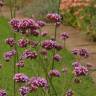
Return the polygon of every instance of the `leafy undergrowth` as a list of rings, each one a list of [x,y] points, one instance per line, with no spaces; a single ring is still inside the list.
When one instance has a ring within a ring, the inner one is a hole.
[[[55,89],[57,90],[58,96],[65,96],[65,94],[64,94],[67,90],[71,88],[74,91],[75,95],[73,96],[96,96],[96,90],[95,92],[96,87],[92,80],[89,76],[81,77],[80,80],[81,78],[81,83],[77,84],[73,82],[72,65],[73,61],[74,63],[74,58],[71,53],[67,50],[63,50],[59,53],[63,56],[63,59],[65,63],[63,65],[62,62],[58,63],[55,63],[55,67],[59,69],[61,72],[63,68],[64,67],[68,68],[68,71],[65,75],[62,71],[62,76],[58,78],[54,78],[53,81],[54,81]],[[14,71],[13,69],[14,63],[12,59],[10,62],[5,62],[3,58],[4,51],[5,52],[9,50],[12,50],[5,44],[4,40],[8,37],[10,36],[11,31],[9,26],[8,25],[8,21],[5,19],[1,17],[0,20],[0,63],[4,64],[3,65],[3,67],[4,68],[0,69],[0,87],[6,89],[8,93],[8,96],[13,96],[13,75],[14,77],[13,72]],[[45,61],[42,63],[40,58],[36,58],[38,59],[36,60],[32,60],[32,61],[27,60],[26,63],[25,67],[19,70],[21,71],[21,72],[26,74],[27,75],[31,77],[32,76],[37,76],[39,74],[41,76],[45,76],[45,75],[42,69],[42,66],[41,66],[43,63],[46,64],[46,61]],[[28,96],[43,96],[38,89],[38,92],[36,92]],[[17,88],[16,92],[18,93],[18,87],[21,85],[17,85],[16,84]],[[51,61],[49,60],[49,62],[48,66],[50,67],[50,65]],[[49,54],[49,58],[50,60],[50,58],[52,55],[53,54]],[[36,62],[37,60],[41,63],[38,64]],[[20,52],[22,51],[20,48],[19,50],[21,50]],[[18,95],[17,95],[15,96],[20,96]],[[39,95],[36,94],[38,94],[39,92]],[[55,96],[54,94],[53,96]]]

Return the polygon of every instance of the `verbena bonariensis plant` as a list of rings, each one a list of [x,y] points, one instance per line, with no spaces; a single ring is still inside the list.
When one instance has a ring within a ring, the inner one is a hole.
[[[61,20],[61,16],[56,13],[51,13],[47,15],[47,17],[53,24],[54,22],[56,27],[55,30],[54,39],[50,39],[49,35],[47,38],[47,32],[42,32],[42,28],[47,24],[44,21],[38,20],[32,18],[28,19],[15,19],[15,18],[10,21],[10,24],[13,30],[17,35],[21,35],[22,37],[18,40],[12,37],[7,38],[5,41],[12,49],[12,51],[9,51],[4,54],[4,59],[8,62],[14,55],[18,55],[17,52],[18,51],[19,53],[19,59],[15,61],[17,62],[14,68],[20,68],[20,69],[25,67],[25,61],[30,60],[34,60],[35,62],[40,64],[39,66],[41,67],[44,72],[44,73],[41,74],[45,74],[45,77],[40,75],[39,73],[35,74],[35,76],[30,77],[19,71],[22,71],[20,70],[14,74],[13,79],[17,85],[18,83],[19,85],[18,92],[20,96],[26,96],[29,94],[31,94],[38,91],[40,88],[41,93],[45,94],[43,95],[46,96],[53,96],[54,93],[54,96],[59,96],[58,92],[56,91],[59,89],[56,89],[54,84],[52,83],[54,82],[53,79],[55,78],[59,79],[62,75],[60,70],[55,68],[55,64],[60,63],[62,63],[63,56],[59,53],[59,51],[64,49],[65,45],[63,46],[57,42],[57,28],[59,27]],[[87,75],[88,71],[87,67],[82,66],[82,65],[77,62],[74,63],[73,69],[74,77],[78,77],[83,75],[83,76]],[[86,50],[85,49],[81,49],[79,50],[73,51],[73,54],[82,56],[83,57],[87,57],[89,56]],[[69,37],[68,33],[65,32],[60,35],[62,40],[64,41],[68,39]],[[73,96],[74,94],[74,92],[70,89],[69,88],[65,94],[64,92],[65,96]],[[0,96],[7,96],[6,92],[1,90],[0,92],[1,92],[0,94],[4,94],[3,93],[6,95],[0,95]],[[18,46],[19,50],[15,50],[14,51],[14,46]],[[53,61],[50,63],[50,67],[49,65],[49,61]],[[16,96],[17,93],[14,93],[14,96]],[[19,52],[20,49],[24,50],[22,51]],[[51,59],[49,56],[51,53]],[[14,90],[18,90],[14,87],[15,88]],[[18,91],[14,91],[16,92]],[[39,92],[38,94],[40,94]]]

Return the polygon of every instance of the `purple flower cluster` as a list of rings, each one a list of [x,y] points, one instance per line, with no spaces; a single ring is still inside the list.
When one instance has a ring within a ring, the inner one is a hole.
[[[0,96],[7,96],[7,94],[5,90],[1,89],[0,90]]]
[[[29,88],[24,86],[20,88],[19,91],[21,96],[26,96],[29,92]]]
[[[16,66],[19,67],[24,67],[24,62],[25,61],[21,60],[17,63],[16,62]]]
[[[10,37],[11,38],[7,38],[5,41],[7,45],[8,44],[11,48],[12,47],[14,46],[16,42],[15,42],[14,38]]]
[[[49,50],[55,48],[56,42],[52,40],[44,40],[46,41],[42,42],[42,47],[46,49],[47,50]]]
[[[66,32],[65,32],[61,34],[61,39],[64,40],[68,39],[69,38],[69,34]]]
[[[50,70],[48,74],[50,78],[51,77],[60,77],[61,75],[61,74],[58,70],[54,69],[52,70]]]
[[[22,59],[35,59],[37,57],[37,53],[35,51],[33,52],[29,50],[25,50],[22,55]]]
[[[61,21],[61,16],[59,14],[55,13],[49,13],[47,16],[47,18],[51,21],[56,23]]]
[[[48,84],[47,80],[41,77],[33,77],[29,80],[28,84],[28,88],[29,87],[31,91],[35,91],[39,88],[42,88],[47,89],[48,88]]]
[[[74,95],[72,90],[70,89],[66,92],[66,96],[73,96]]]
[[[16,55],[16,51],[14,50],[10,51],[9,51],[4,54],[4,58],[7,62],[8,61],[15,55]]]
[[[28,40],[27,40],[23,38],[21,39],[19,39],[18,42],[18,46],[22,48],[27,47],[28,43]]]
[[[76,76],[80,76],[85,75],[83,76],[87,75],[88,71],[87,67],[83,66],[78,62],[74,62],[76,63],[73,63],[74,67],[74,73]]]
[[[13,78],[16,82],[25,83],[23,82],[28,82],[29,79],[28,76],[24,75],[26,74],[20,73],[16,73],[14,77]]]
[[[72,50],[72,54],[77,55],[75,56],[79,55],[79,49],[76,49],[76,48]]]
[[[87,49],[81,48],[80,51],[80,53],[79,53],[81,57],[87,58],[88,56],[89,58],[89,53]]]
[[[55,54],[53,58],[55,61],[59,62],[62,58],[59,54]]]
[[[85,58],[89,57],[89,53],[87,49],[83,48],[79,49],[76,49],[72,50],[72,53],[77,56],[80,56]]]
[[[37,23],[40,27],[44,27],[46,24],[44,21],[38,20]]]
[[[37,21],[33,19],[23,19],[19,20],[21,19],[15,19],[15,18],[11,20],[10,23],[12,27],[15,31],[19,31],[23,33],[26,33],[27,28],[28,29],[32,30],[36,30],[44,26],[45,24],[45,22],[41,21]]]
[[[36,36],[38,36],[40,34],[38,30],[31,30],[31,35]]]

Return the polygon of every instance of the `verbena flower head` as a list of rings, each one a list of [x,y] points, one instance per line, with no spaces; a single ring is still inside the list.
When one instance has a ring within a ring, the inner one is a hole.
[[[17,63],[16,62],[16,66],[19,67],[24,67],[24,62],[25,61],[21,60]]]
[[[84,76],[88,74],[88,70],[87,67],[83,66],[79,63],[75,63],[74,68],[74,72],[75,76],[83,76],[84,74]]]
[[[61,34],[61,39],[64,40],[68,39],[69,38],[69,34],[66,32],[65,32]]]
[[[31,30],[31,35],[36,36],[37,36],[41,33],[37,30]]]
[[[55,54],[53,58],[54,60],[58,62],[61,61],[62,57],[58,54]]]
[[[47,18],[51,21],[57,23],[55,22],[60,22],[61,20],[61,16],[59,14],[55,13],[49,13],[47,16]]]
[[[18,46],[22,48],[27,47],[28,43],[28,40],[27,40],[23,38],[21,39],[19,39],[18,42]]]
[[[25,34],[27,29],[35,30],[40,28],[39,24],[34,20],[32,19],[14,19],[16,18],[12,19],[10,22],[11,27],[12,25],[13,30],[20,32],[24,34]]]
[[[19,91],[19,92],[21,96],[26,96],[29,92],[29,87],[24,86],[20,88]]]
[[[7,96],[7,92],[5,90],[1,89],[0,90],[0,96]]]
[[[25,50],[23,53],[22,58],[25,59],[35,59],[37,57],[37,53],[35,51],[33,52],[29,50]]]
[[[42,42],[42,47],[46,49],[47,50],[49,50],[55,48],[56,42],[52,40],[46,40]]]
[[[74,95],[72,90],[70,89],[66,92],[66,96],[73,96]]]
[[[79,49],[76,48],[72,50],[72,53],[77,56],[78,54],[79,56]]]
[[[26,74],[20,73],[16,73],[14,77],[13,78],[16,82],[21,83],[27,82],[29,80],[28,76],[24,75]]]
[[[39,20],[36,22],[40,27],[43,27],[47,24],[43,21]]]
[[[79,54],[80,56],[85,58],[89,57],[89,53],[87,49],[83,48],[81,48]]]
[[[48,83],[46,79],[41,77],[33,77],[29,80],[28,84],[28,88],[29,87],[31,91],[35,91],[39,88],[42,88],[47,89],[48,87]]]
[[[58,70],[54,69],[52,70],[50,70],[48,74],[50,78],[51,77],[60,77],[61,75],[61,74]]]
[[[89,57],[89,53],[87,49],[85,48],[82,48],[78,49],[74,49],[72,52],[74,55],[79,56],[86,58]]]
[[[8,61],[15,55],[16,55],[16,51],[14,50],[10,51],[9,51],[4,54],[4,58],[7,62]]]
[[[75,67],[77,67],[81,65],[79,62],[75,62],[71,64]]]
[[[11,47],[13,47],[15,44],[16,43],[14,38],[10,37],[11,38],[8,38],[5,40],[6,44],[7,44]]]
[[[12,25],[13,30],[17,31],[21,30],[19,29],[20,21],[21,20],[13,18],[10,22],[11,27]]]

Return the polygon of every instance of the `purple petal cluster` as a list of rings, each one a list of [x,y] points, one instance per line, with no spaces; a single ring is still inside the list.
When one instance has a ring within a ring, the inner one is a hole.
[[[37,57],[37,53],[35,51],[33,52],[29,50],[25,50],[23,53],[22,58],[25,59],[35,59]]]
[[[29,92],[29,88],[25,86],[24,86],[20,88],[19,91],[20,95],[22,96],[26,96]]]
[[[26,33],[26,30],[29,29],[35,30],[40,28],[39,24],[34,20],[32,19],[15,19],[15,18],[11,20],[10,23],[10,24],[14,30],[19,31],[25,33]]]
[[[41,33],[37,30],[31,30],[31,35],[36,36],[37,36]]]
[[[7,38],[5,41],[7,45],[8,44],[11,48],[12,47],[14,46],[16,42],[15,42],[14,38],[10,37],[11,38]]]
[[[23,83],[28,81],[29,80],[28,76],[24,75],[26,74],[20,73],[16,73],[14,77],[13,78],[16,82]]]
[[[19,67],[24,67],[24,62],[25,61],[21,60],[17,63],[16,62],[16,66]]]
[[[80,51],[80,53],[79,53],[81,57],[87,58],[88,56],[89,58],[89,53],[87,49],[83,48],[81,48]]]
[[[88,70],[87,67],[81,65],[80,63],[76,62],[72,65],[74,65],[74,74],[77,76],[83,76],[84,74],[84,76],[88,74]]]
[[[72,52],[74,55],[79,56],[86,58],[89,57],[89,53],[87,49],[85,48],[82,48],[78,49],[74,49]]]
[[[56,42],[52,40],[46,40],[42,42],[42,47],[46,49],[47,50],[49,50],[55,48]]]
[[[37,23],[40,27],[44,27],[46,24],[44,21],[38,20]]]
[[[58,54],[55,54],[53,58],[54,60],[58,62],[61,61],[62,57]]]
[[[69,38],[69,34],[66,32],[65,32],[61,34],[61,39],[64,40],[68,39]]]
[[[28,85],[31,91],[35,91],[39,88],[42,88],[47,89],[48,87],[48,83],[46,79],[41,77],[33,77],[29,80]]]
[[[5,90],[1,89],[0,90],[0,96],[7,96],[7,92]]]
[[[19,31],[20,27],[19,29],[20,21],[19,19],[15,19],[15,18],[11,20],[10,23],[10,24],[15,31]]]
[[[51,77],[60,77],[61,75],[61,74],[58,70],[54,69],[52,70],[50,70],[48,74],[50,78]]]
[[[49,13],[47,16],[47,18],[51,21],[56,23],[61,21],[61,16],[59,14],[55,13]]]
[[[18,46],[22,48],[27,47],[28,43],[28,40],[27,40],[23,38],[21,39],[19,39],[18,42]]]
[[[16,55],[16,51],[14,50],[10,51],[9,51],[4,54],[4,58],[7,62],[8,61],[15,55]]]
[[[76,49],[76,48],[72,50],[72,54],[77,55],[75,56],[79,55],[79,49]]]
[[[70,89],[66,92],[66,96],[73,96],[74,95],[72,90]]]

